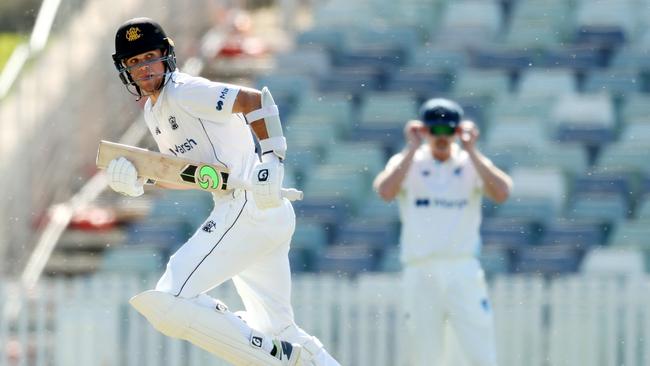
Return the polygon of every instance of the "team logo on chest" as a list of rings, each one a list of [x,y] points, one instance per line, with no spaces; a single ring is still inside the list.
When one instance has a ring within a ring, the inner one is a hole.
[[[172,129],[172,130],[176,130],[179,127],[174,116],[170,116],[168,120],[170,125]]]
[[[455,168],[453,172],[454,175],[457,176],[461,176],[463,169],[462,165],[461,167],[460,165],[459,167]]]

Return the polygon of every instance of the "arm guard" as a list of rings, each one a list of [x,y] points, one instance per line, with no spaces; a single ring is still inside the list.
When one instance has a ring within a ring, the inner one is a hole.
[[[261,155],[273,153],[281,160],[285,158],[287,147],[286,139],[283,134],[278,108],[274,101],[272,95],[266,86],[261,91],[261,108],[257,110],[250,112],[245,116],[248,123],[259,120],[264,120],[268,136],[266,139],[260,139]]]

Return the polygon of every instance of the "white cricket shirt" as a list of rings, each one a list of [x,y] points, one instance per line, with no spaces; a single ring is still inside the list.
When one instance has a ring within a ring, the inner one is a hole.
[[[482,181],[469,157],[468,153],[460,148],[457,144],[453,144],[450,158],[443,163],[434,159],[429,146],[425,144],[416,151],[412,164],[403,182],[398,198],[398,203],[402,224],[400,242],[403,263],[407,263],[435,256],[477,256],[480,246],[480,234],[482,191]],[[387,166],[397,165],[402,152],[390,158]]]
[[[182,73],[177,70],[173,73],[153,106],[150,99],[145,103],[144,114],[146,123],[161,153],[172,155],[200,162],[222,164],[230,169],[230,174],[241,179],[248,179],[257,160],[253,138],[244,118],[241,114],[233,114],[232,109],[239,90],[239,86],[216,82]]]

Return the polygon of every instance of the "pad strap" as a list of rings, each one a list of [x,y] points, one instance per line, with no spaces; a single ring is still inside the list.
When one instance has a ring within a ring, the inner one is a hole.
[[[256,110],[252,111],[245,115],[246,120],[248,124],[255,121],[268,117],[277,116],[279,115],[279,110],[277,105],[269,105],[271,106],[266,106]]]

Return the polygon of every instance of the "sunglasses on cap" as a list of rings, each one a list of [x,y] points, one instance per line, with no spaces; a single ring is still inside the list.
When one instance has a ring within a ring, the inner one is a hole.
[[[448,125],[433,125],[429,126],[429,133],[435,136],[450,136],[454,135],[456,131],[456,127],[455,127]]]

